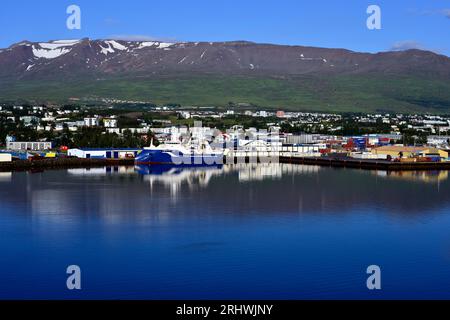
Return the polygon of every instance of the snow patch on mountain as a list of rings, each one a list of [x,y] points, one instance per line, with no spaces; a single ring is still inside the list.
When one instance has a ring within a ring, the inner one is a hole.
[[[107,47],[103,47],[100,43],[99,45],[101,49],[101,53],[105,55],[108,55],[110,53],[115,53],[114,49],[112,48],[110,43],[106,42],[104,43],[108,46]]]
[[[143,42],[139,45],[138,49],[142,49],[143,48],[155,46],[158,43],[156,42],[151,41],[149,42]]]
[[[20,43],[19,43],[15,46],[31,46],[31,44],[27,42],[22,42]],[[3,51],[2,49],[1,51]]]
[[[151,41],[149,42],[143,42],[139,45],[138,49],[140,49],[148,47],[153,47],[161,49],[166,49],[176,44],[177,43],[159,42],[155,41]]]
[[[113,40],[109,40],[111,41],[106,41],[104,42],[110,45],[115,49],[120,51],[124,51],[127,50],[127,47]]]
[[[167,48],[172,46],[176,44],[174,43],[168,43],[163,42],[159,43],[158,49],[159,48]]]
[[[47,42],[43,42],[33,45],[32,46],[33,55],[37,58],[53,59],[66,54],[70,52],[75,44],[79,43],[79,40],[56,40],[58,41]],[[28,44],[23,44],[26,45]]]
[[[73,46],[79,42],[80,41],[68,40],[60,40],[58,41],[42,43],[38,43],[41,48],[52,50],[64,47],[69,47]]]
[[[45,48],[42,47],[42,44],[39,44],[39,47],[38,47],[34,45],[32,47],[33,55],[37,58],[53,59],[69,53],[71,50],[70,48],[62,47],[57,47],[53,49]]]

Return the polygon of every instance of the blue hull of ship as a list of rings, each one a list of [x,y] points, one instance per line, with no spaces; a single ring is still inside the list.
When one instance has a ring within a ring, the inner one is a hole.
[[[208,154],[204,155],[185,154],[175,155],[165,151],[155,150],[144,150],[139,154],[138,154],[135,160],[136,164],[160,164],[183,165],[193,166],[200,165],[198,166],[213,165],[219,165],[223,164],[223,155]]]

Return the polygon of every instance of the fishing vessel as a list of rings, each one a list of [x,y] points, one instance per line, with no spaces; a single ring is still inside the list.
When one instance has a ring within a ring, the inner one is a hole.
[[[198,165],[202,166],[209,165],[218,165],[223,164],[223,151],[215,150],[212,149],[208,142],[204,141],[196,145],[188,143],[184,144],[179,142],[170,142],[162,144],[158,146],[154,146],[152,141],[151,146],[143,149],[136,157],[135,160],[136,164],[164,164],[179,165],[194,166]]]

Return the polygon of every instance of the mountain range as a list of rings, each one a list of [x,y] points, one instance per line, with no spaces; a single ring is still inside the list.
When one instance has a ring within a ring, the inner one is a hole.
[[[0,51],[0,101],[64,102],[70,100],[93,101],[105,98],[110,99],[146,101],[157,104],[173,104],[202,106],[255,105],[261,107],[311,111],[394,112],[450,112],[450,58],[429,51],[415,50],[369,53],[361,53],[343,49],[332,49],[311,47],[262,44],[244,41],[220,42],[180,42],[101,40],[82,39],[78,40],[58,40],[46,42],[35,42],[23,41]]]

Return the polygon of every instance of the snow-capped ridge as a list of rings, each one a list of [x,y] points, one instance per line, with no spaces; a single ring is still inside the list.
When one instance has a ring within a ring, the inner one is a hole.
[[[160,49],[164,49],[168,48],[177,44],[177,43],[166,42],[152,41],[148,41],[144,42],[141,42],[138,48],[136,49],[142,49],[148,47],[152,47]]]
[[[372,72],[382,72],[396,74],[424,74],[424,69],[429,76],[444,77],[450,74],[450,60],[446,57],[422,51],[401,52],[389,52],[380,54],[358,53],[340,49],[332,49],[296,46],[286,46],[266,44],[252,44],[240,41],[228,42],[165,42],[156,40],[148,41],[131,41],[108,39],[92,40],[85,38],[78,40],[52,40],[40,42],[22,41],[6,49],[0,51],[0,73],[8,77],[17,74],[17,78],[30,76],[34,77],[57,78],[62,68],[66,71],[61,76],[74,75],[90,76],[88,69],[95,70],[108,76],[123,75],[176,74],[183,72],[217,74],[268,76],[277,75],[333,75],[338,73],[349,74],[362,74]]]
[[[63,47],[58,47],[51,49],[47,48],[43,48],[41,44],[40,43],[40,48],[34,45],[32,47],[32,51],[34,56],[37,58],[53,59],[59,57],[68,53],[72,50],[71,49]]]
[[[42,42],[35,44],[31,45],[32,49],[33,55],[37,58],[53,59],[59,57],[68,53],[72,50],[72,47],[80,42],[80,40],[57,40],[55,41],[46,42]],[[28,45],[28,43],[24,43],[24,45]]]
[[[121,44],[114,40],[108,40],[104,42],[110,45],[115,49],[120,51],[124,51],[128,49],[127,47]]]

